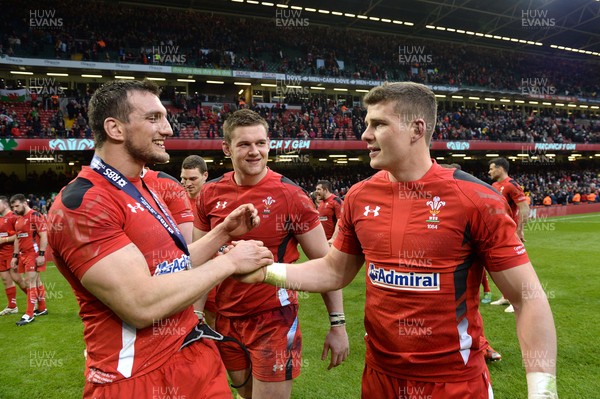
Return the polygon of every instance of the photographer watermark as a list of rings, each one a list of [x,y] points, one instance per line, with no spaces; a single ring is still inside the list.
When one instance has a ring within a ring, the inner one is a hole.
[[[426,386],[408,386],[404,387],[399,387],[398,399],[433,399],[433,396],[430,394],[425,394]]]
[[[171,64],[182,65],[187,62],[187,55],[182,51],[178,45],[164,45],[156,45],[151,47],[151,55],[153,63]]]
[[[56,152],[56,150],[47,146],[30,146],[29,156],[25,159],[31,163],[60,163],[64,162],[64,155]]]
[[[297,368],[306,367],[310,366],[310,361],[307,359],[303,359],[301,352],[297,351],[289,350],[276,350],[275,353],[275,362],[272,369],[274,373],[284,371],[290,368]]]
[[[556,19],[549,16],[549,10],[533,9],[529,9],[525,10],[521,10],[521,24],[523,28],[552,28],[556,26]]]
[[[521,147],[521,152],[518,156],[520,162],[523,163],[541,165],[552,165],[556,162],[555,154],[549,154],[547,150],[543,149],[527,147]]]
[[[548,283],[544,284],[540,282],[541,283],[522,283],[522,299],[539,299],[541,298],[554,299],[556,295],[554,290],[548,290]]]
[[[57,358],[57,351],[38,350],[30,351],[29,358],[29,363],[30,367],[42,368],[57,367],[63,367],[64,363],[62,359]]]
[[[549,351],[545,350],[527,350],[522,353],[522,357],[523,365],[526,369],[531,369],[535,368],[542,369],[548,369],[556,367],[556,360],[551,356]]]
[[[152,335],[163,336],[172,336],[170,335],[185,336],[189,331],[184,327],[180,326],[180,322],[179,319],[173,318],[168,318],[166,319],[154,320],[152,324]]]
[[[59,82],[54,78],[28,78],[28,84],[29,90],[31,94],[35,94],[43,96],[59,96],[64,95],[64,90]]]
[[[283,78],[276,78],[276,86],[275,91],[277,96],[284,97],[291,95],[295,95],[300,96],[309,94],[309,89],[303,86],[302,80],[300,76],[292,76],[288,75]]]
[[[428,52],[425,46],[405,45],[398,45],[399,63],[401,65],[411,65],[415,64],[424,65],[428,65],[433,63],[433,58],[432,54]]]
[[[152,386],[152,399],[189,399],[186,395],[180,393],[180,387],[176,386],[158,386],[160,387]]]
[[[523,231],[544,231],[542,232],[554,231],[556,230],[556,226],[554,221],[549,221],[547,216],[539,216],[541,217],[532,218],[528,219],[527,223],[523,227]]]
[[[291,29],[298,28],[304,28],[309,26],[309,18],[303,17],[303,10],[290,9],[280,8],[276,8],[275,13],[275,24],[277,28]]]
[[[29,9],[29,25],[30,29],[59,29],[64,26],[64,22],[62,17],[57,16],[57,9]]]
[[[520,90],[522,95],[554,95],[557,91],[555,86],[550,82],[548,78],[527,77],[523,77],[521,80]]]
[[[276,232],[294,232],[298,234],[302,234],[306,232],[310,229],[310,223],[303,220],[302,215],[298,214],[290,214],[286,215],[276,215]],[[267,201],[272,197],[267,197]]]
[[[432,336],[432,327],[426,326],[425,319],[421,318],[411,318],[409,319],[399,319],[398,322],[399,329],[398,332],[400,336]]]
[[[399,267],[422,268],[430,268],[432,265],[432,259],[426,256],[426,251],[422,250],[400,250],[399,253]]]
[[[409,200],[430,199],[434,197],[431,191],[425,189],[425,183],[419,182],[397,182],[398,190],[398,198],[401,200]]]

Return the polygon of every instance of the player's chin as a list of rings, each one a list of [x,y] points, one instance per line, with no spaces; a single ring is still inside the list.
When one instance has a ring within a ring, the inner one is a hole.
[[[154,153],[152,158],[153,158],[151,162],[149,163],[162,164],[168,163],[170,159],[170,155],[163,150],[163,152]]]

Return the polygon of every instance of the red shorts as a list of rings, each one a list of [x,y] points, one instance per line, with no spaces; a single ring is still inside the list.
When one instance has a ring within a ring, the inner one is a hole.
[[[471,380],[452,382],[429,382],[401,379],[379,372],[366,365],[365,366],[362,379],[362,389],[361,398],[380,398],[417,399],[436,399],[440,398],[449,399],[493,399],[493,393],[488,370],[486,369],[484,373],[480,376]]]
[[[299,376],[302,363],[301,350],[301,334],[297,317],[298,311],[298,305],[289,305],[247,317],[233,318],[227,318],[218,313],[216,319],[216,330],[222,334],[236,338],[245,345],[250,353],[252,362],[252,374],[257,380],[269,382],[279,382],[293,379]],[[249,365],[245,353],[237,344],[220,342],[218,345],[221,356],[227,370],[236,371],[248,369]]]
[[[97,384],[85,382],[83,398],[107,399],[154,398],[216,399],[232,399],[232,394],[227,381],[226,372],[221,362],[214,342],[206,339],[202,339],[177,352],[161,367],[141,376],[121,380],[111,384]]]
[[[9,270],[11,269],[11,265],[12,255],[11,258],[5,259],[7,258],[0,258],[0,272],[10,271]]]
[[[213,287],[209,292],[205,303],[204,310],[209,312],[216,313],[216,287]]]
[[[36,265],[36,260],[38,254],[32,253],[30,254],[20,254],[18,260],[18,273],[21,274],[28,272],[46,272],[46,261],[44,261],[43,265],[38,267]]]

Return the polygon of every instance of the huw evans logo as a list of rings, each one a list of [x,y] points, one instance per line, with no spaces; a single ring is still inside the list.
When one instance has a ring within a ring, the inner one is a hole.
[[[398,290],[425,291],[439,291],[440,289],[439,273],[417,273],[411,272],[405,273],[376,267],[373,263],[369,263],[369,269],[368,274],[372,284],[383,287]]]
[[[288,9],[281,9],[276,9],[275,21],[276,27],[288,29],[308,27],[309,25],[309,18],[302,18],[302,10]]]
[[[288,75],[282,79],[276,78],[276,93],[278,96],[297,95],[308,95],[309,91],[307,87],[303,87],[303,83],[300,76],[292,76]]]
[[[433,63],[433,59],[431,54],[426,53],[425,46],[401,45],[398,47],[399,59],[399,63],[402,65],[409,65],[418,64],[425,65]]]
[[[56,16],[56,9],[52,10],[29,10],[29,25],[31,29],[53,29],[62,28],[64,24],[63,19]]]
[[[521,78],[521,93],[524,95],[554,95],[556,92],[556,87],[549,82],[548,78]]]
[[[550,28],[555,27],[556,23],[555,18],[548,17],[548,10],[522,10],[522,15],[521,19],[522,23],[522,27],[527,28]]]
[[[55,78],[30,78],[28,84],[29,82],[29,89],[30,93],[35,93],[38,95],[45,95],[52,96],[56,95],[60,96],[64,94],[64,91],[59,81],[58,83]]]
[[[187,55],[180,52],[180,46],[176,45],[159,45],[152,47],[152,55],[154,63],[173,64],[185,64],[187,60]]]

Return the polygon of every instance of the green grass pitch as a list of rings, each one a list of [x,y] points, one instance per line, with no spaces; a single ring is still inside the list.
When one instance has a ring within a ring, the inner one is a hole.
[[[529,223],[525,233],[528,252],[552,306],[558,335],[558,386],[561,399],[585,399],[600,398],[600,328],[596,318],[600,313],[600,213],[539,220]],[[61,399],[80,398],[84,381],[83,373],[84,369],[82,324],[77,314],[78,307],[70,287],[51,264],[45,276],[49,314],[24,327],[14,326],[21,314],[0,317],[0,349],[2,353],[2,366],[0,370],[0,399]],[[338,368],[327,371],[328,362],[320,360],[324,337],[328,329],[328,320],[319,294],[300,293],[300,322],[303,333],[304,345],[301,376],[294,382],[292,398],[359,398],[364,356],[363,329],[364,299],[364,268],[353,283],[344,289],[347,330],[350,338],[351,350],[349,359]],[[493,347],[503,355],[503,360],[489,365],[496,399],[511,399],[526,398],[526,383],[515,330],[514,315],[504,313],[504,306],[482,305],[481,310],[485,323],[486,335]],[[19,291],[18,298],[19,306],[24,311],[25,295]],[[498,299],[498,291],[493,287],[494,299]],[[0,305],[4,306],[5,298],[1,296]]]

